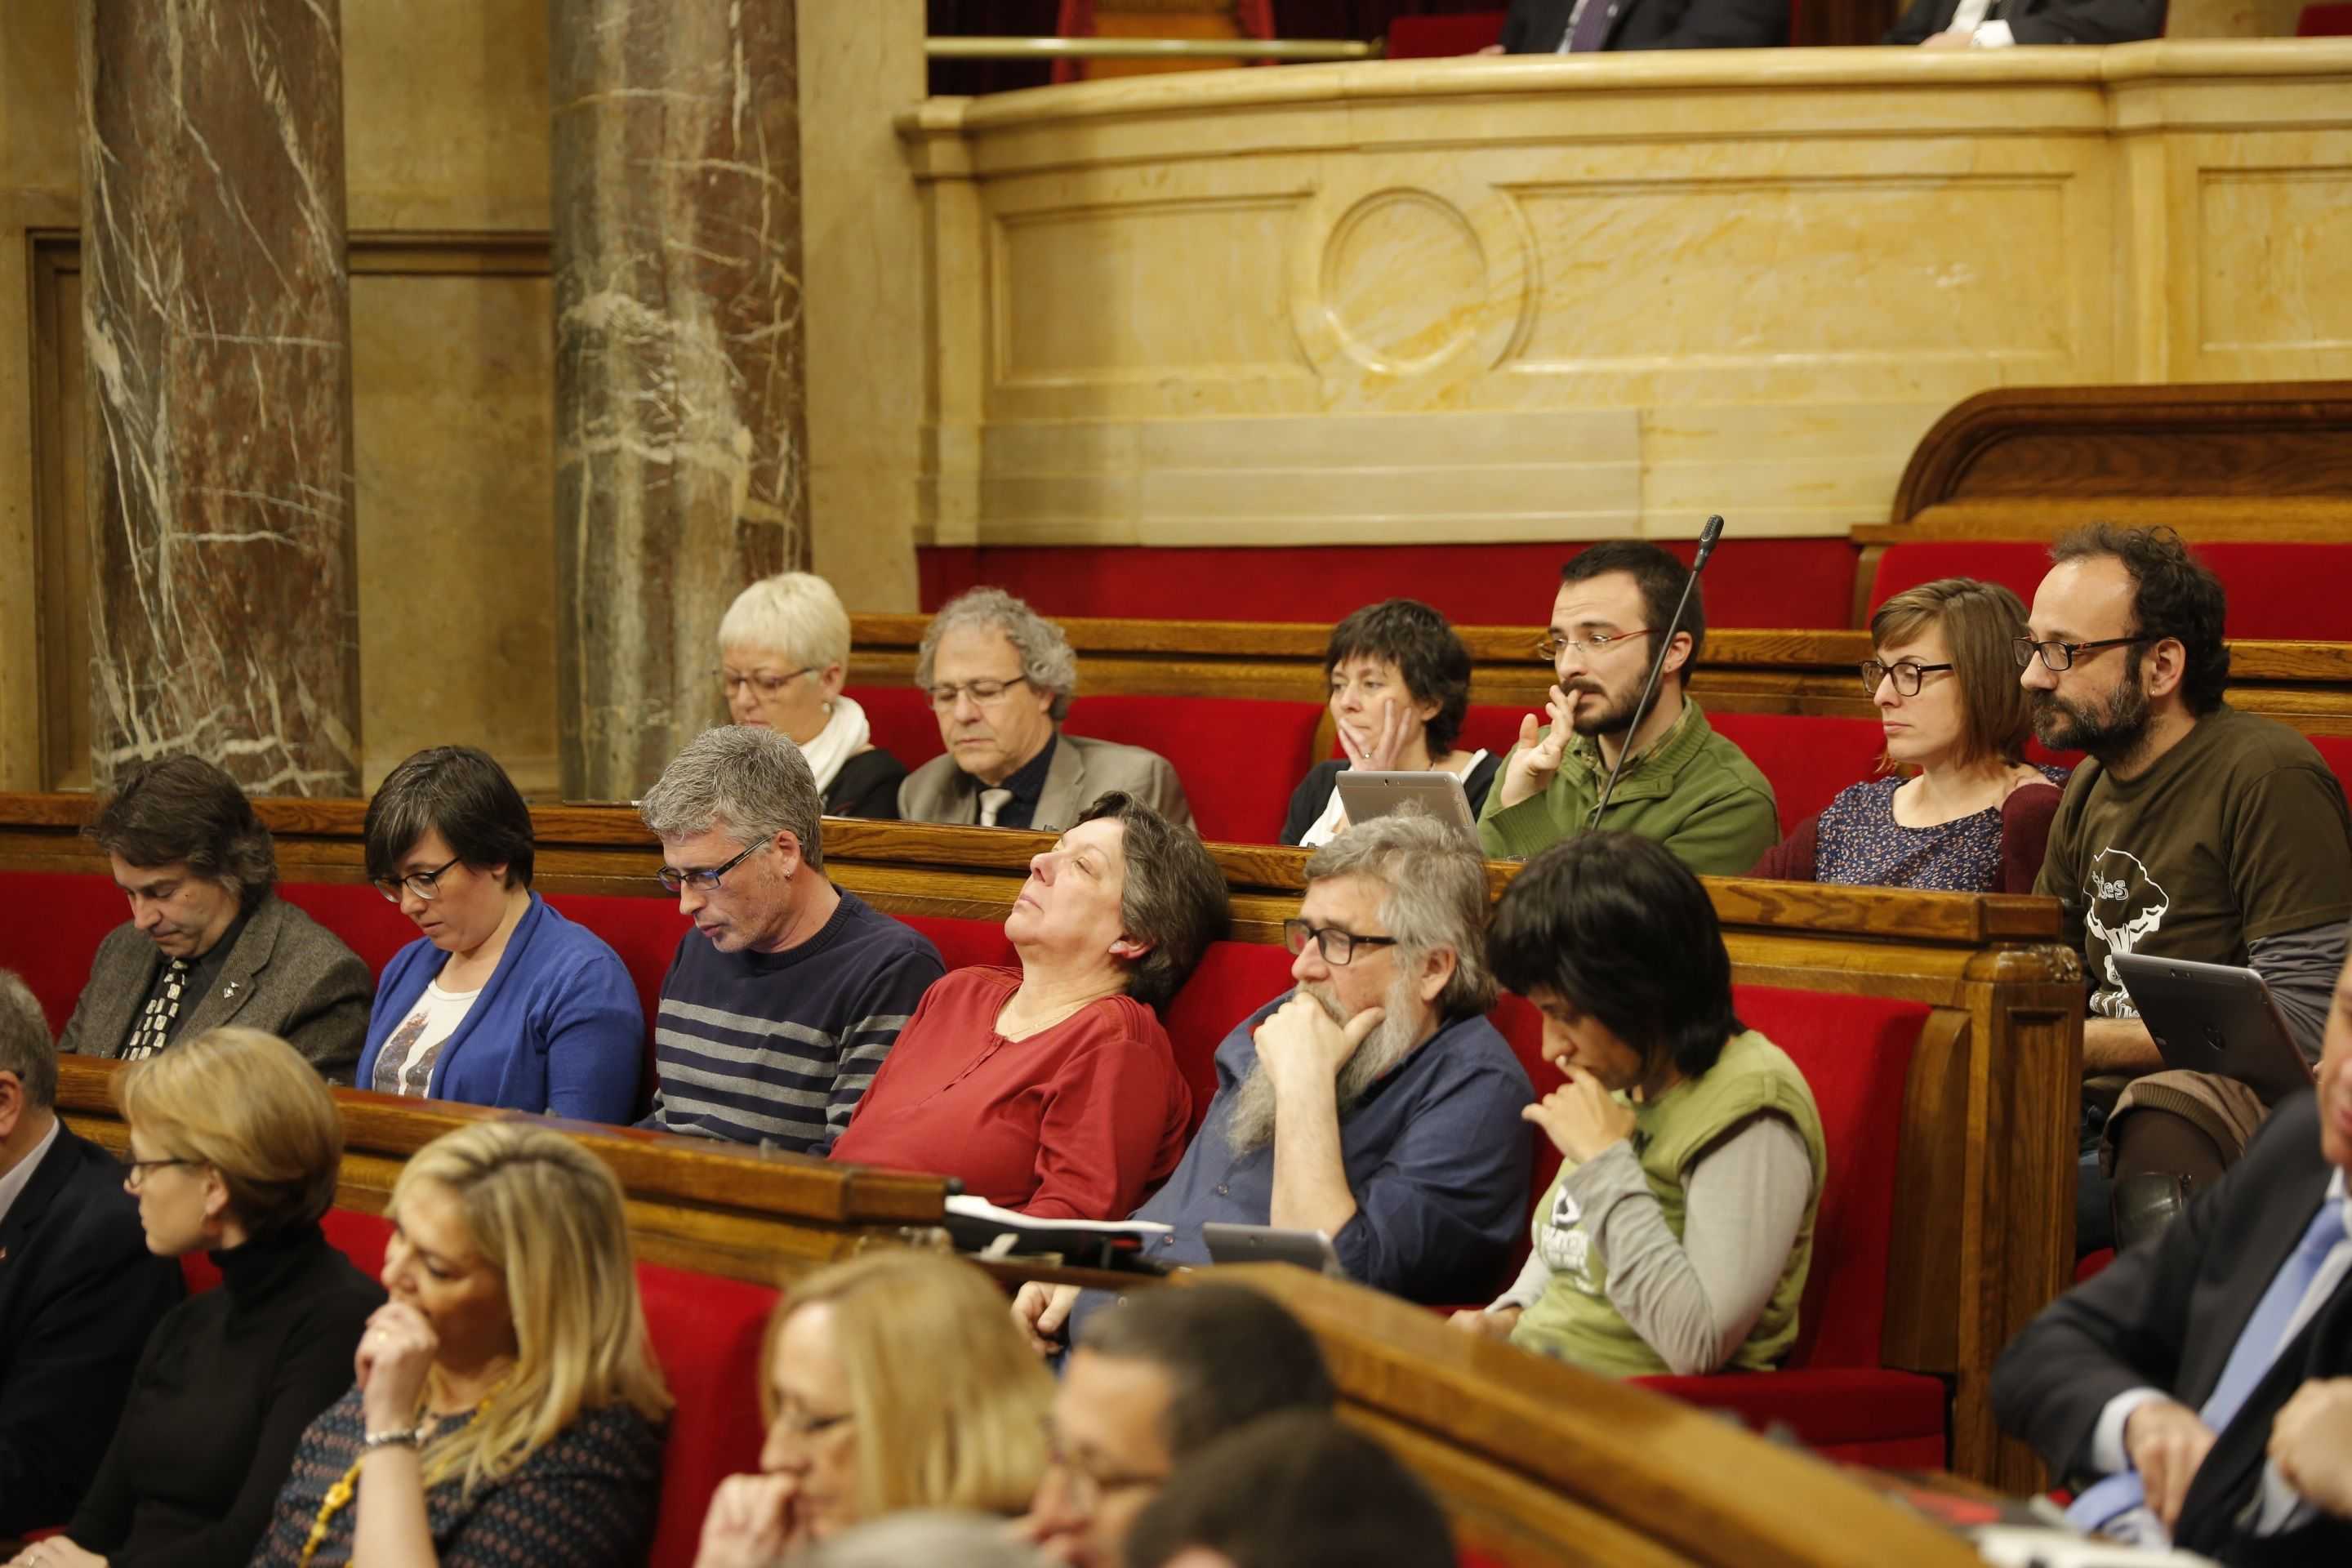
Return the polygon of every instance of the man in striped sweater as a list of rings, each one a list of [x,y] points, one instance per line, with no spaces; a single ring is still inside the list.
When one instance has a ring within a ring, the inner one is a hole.
[[[799,748],[777,731],[730,726],[707,731],[683,748],[640,805],[642,818],[664,846],[662,877],[697,928],[682,938],[665,982],[656,1026],[658,1086],[646,1127],[821,1154],[842,1131],[924,990],[944,972],[937,949],[920,934],[831,883],[824,873],[819,827],[823,799]]]

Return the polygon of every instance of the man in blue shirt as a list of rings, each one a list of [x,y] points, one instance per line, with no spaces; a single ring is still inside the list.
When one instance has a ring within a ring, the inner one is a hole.
[[[1175,1264],[1208,1262],[1202,1226],[1215,1221],[1324,1232],[1354,1280],[1421,1301],[1477,1299],[1494,1285],[1527,1218],[1530,1142],[1519,1112],[1534,1099],[1525,1070],[1485,1015],[1497,991],[1482,950],[1487,898],[1483,861],[1469,837],[1416,815],[1393,815],[1352,826],[1314,854],[1299,916],[1285,924],[1297,986],[1238,1024],[1215,1054],[1219,1086],[1202,1129],[1171,1181],[1133,1217],[1172,1226],[1150,1245],[1154,1258]],[[1043,1346],[1063,1331],[1078,1300],[1076,1288],[1028,1285],[1015,1300],[1015,1319]]]

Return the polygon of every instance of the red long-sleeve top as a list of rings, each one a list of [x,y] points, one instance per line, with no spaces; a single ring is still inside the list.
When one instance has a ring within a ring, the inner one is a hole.
[[[1125,996],[1099,999],[1051,1028],[1015,1041],[996,1032],[996,1017],[1023,978],[1016,969],[978,967],[955,970],[929,987],[830,1153],[835,1160],[958,1177],[969,1194],[1039,1218],[1125,1219],[1173,1172],[1183,1152],[1192,1108],[1190,1090],[1176,1067],[1169,1037],[1150,1009]]]

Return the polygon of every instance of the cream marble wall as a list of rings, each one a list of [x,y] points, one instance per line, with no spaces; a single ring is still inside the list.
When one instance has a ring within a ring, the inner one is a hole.
[[[1887,49],[1389,63],[1148,79],[929,104],[901,123],[929,204],[938,378],[924,529],[938,542],[1286,542],[1686,534],[1712,510],[1765,534],[1832,533],[1882,517],[1916,437],[1951,403],[1999,384],[2352,374],[2352,44],[2247,42],[1937,55]]]

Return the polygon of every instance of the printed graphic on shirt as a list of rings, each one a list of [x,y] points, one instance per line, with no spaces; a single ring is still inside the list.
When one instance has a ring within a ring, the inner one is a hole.
[[[413,1064],[407,1058],[432,1019],[430,1002],[422,1002],[388,1038],[379,1055],[375,1088],[377,1091],[423,1096],[428,1089],[434,1064],[444,1041],[434,1044]]]
[[[1580,1205],[1562,1184],[1554,1192],[1553,1202],[1538,1235],[1536,1249],[1547,1267],[1589,1295],[1599,1295],[1599,1289],[1591,1273],[1591,1239],[1581,1224],[1583,1216]]]
[[[2134,953],[2140,943],[2158,932],[2170,906],[2169,896],[2139,859],[2126,851],[2106,847],[2090,862],[2085,888],[2088,933],[2105,949],[2100,982],[2088,1005],[2093,1015],[2112,1018],[2137,1018],[2138,1015],[2112,961],[2116,955]]]

